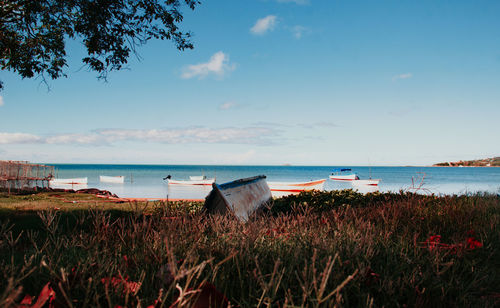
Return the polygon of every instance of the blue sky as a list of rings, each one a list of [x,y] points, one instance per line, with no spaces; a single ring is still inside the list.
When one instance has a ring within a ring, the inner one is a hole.
[[[225,164],[364,165],[426,165],[443,161],[500,156],[500,32],[500,1],[331,1],[309,0],[205,0],[193,13],[184,7],[185,19],[181,27],[192,32],[195,49],[179,52],[170,41],[152,41],[139,49],[140,59],[132,57],[126,70],[111,73],[107,82],[100,81],[80,63],[84,53],[79,42],[68,42],[68,77],[49,82],[50,90],[37,79],[23,80],[11,72],[1,71],[0,78],[6,87],[0,94],[0,159],[61,163]]]

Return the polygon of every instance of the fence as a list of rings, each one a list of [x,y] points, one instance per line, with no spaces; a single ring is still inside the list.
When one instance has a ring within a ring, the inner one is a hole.
[[[26,161],[0,161],[0,189],[6,190],[10,193],[13,190],[36,190],[39,188],[49,188],[49,181],[54,175],[54,167],[40,164],[33,164]]]

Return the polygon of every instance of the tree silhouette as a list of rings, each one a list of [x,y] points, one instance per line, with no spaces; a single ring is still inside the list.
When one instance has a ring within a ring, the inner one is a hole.
[[[66,56],[65,42],[69,39],[82,40],[88,54],[82,60],[90,69],[97,72],[99,78],[105,78],[110,71],[119,70],[126,64],[131,53],[136,53],[136,48],[144,44],[151,39],[172,40],[179,50],[192,49],[193,45],[190,41],[191,34],[181,32],[178,25],[183,19],[180,9],[184,4],[193,10],[200,2],[196,0],[168,0],[164,1],[152,0],[17,0],[11,1],[0,0],[0,65],[2,70],[14,71],[24,78],[41,76],[45,82],[46,75],[53,79],[65,76]],[[4,86],[0,80],[0,90]]]

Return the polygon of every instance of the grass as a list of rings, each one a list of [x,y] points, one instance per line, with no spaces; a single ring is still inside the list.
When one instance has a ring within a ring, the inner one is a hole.
[[[249,307],[274,306],[278,307],[465,306],[492,307],[500,305],[500,201],[496,195],[436,196],[384,193],[363,195],[348,190],[329,192],[313,192],[277,199],[268,210],[246,223],[241,223],[230,216],[206,216],[199,202],[115,204],[87,195],[42,193],[22,196],[0,196],[0,271],[3,283],[0,288],[0,307],[17,306],[23,299],[35,301],[46,298],[45,305],[84,307],[138,307],[202,306],[203,298],[207,293],[211,306],[227,306],[226,299],[232,306]]]

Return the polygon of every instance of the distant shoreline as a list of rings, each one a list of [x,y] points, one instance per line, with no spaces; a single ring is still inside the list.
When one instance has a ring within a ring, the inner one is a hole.
[[[496,168],[500,167],[500,166],[469,166],[461,165],[455,166],[451,165],[441,165],[435,164],[427,167],[450,167],[454,168],[463,167],[467,167],[471,168],[471,167],[475,168],[479,167],[484,168]]]
[[[431,165],[434,167],[500,167],[500,157],[492,157],[494,158],[490,158],[474,160],[464,161],[462,160],[454,162],[444,162]]]

